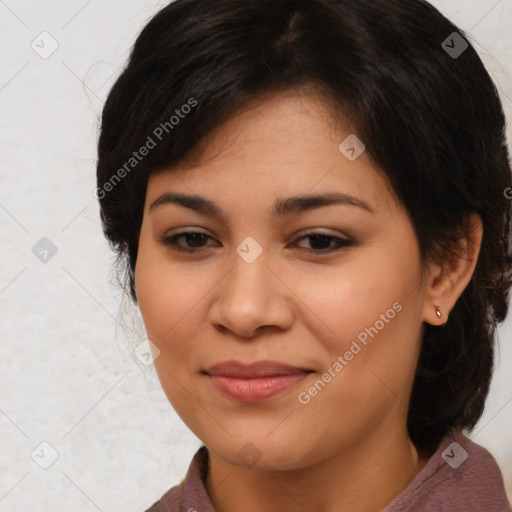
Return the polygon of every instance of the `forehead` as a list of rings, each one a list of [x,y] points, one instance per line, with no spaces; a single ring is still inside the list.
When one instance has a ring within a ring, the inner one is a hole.
[[[369,203],[391,206],[390,201],[397,207],[396,199],[367,153],[363,151],[355,160],[349,160],[339,145],[349,137],[356,136],[351,131],[349,123],[344,124],[333,113],[332,105],[320,94],[300,91],[269,95],[260,95],[249,102],[221,125],[180,163],[172,168],[151,174],[148,185],[148,198],[155,199],[156,195],[168,190],[215,195],[221,202],[234,194],[248,199],[258,197],[260,204],[269,204],[279,197],[318,192],[340,192],[363,198]]]

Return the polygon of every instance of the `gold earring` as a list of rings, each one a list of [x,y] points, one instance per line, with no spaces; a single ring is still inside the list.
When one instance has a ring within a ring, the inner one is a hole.
[[[442,318],[442,314],[439,308],[439,306],[435,305],[434,305],[436,312],[436,314],[439,319]]]

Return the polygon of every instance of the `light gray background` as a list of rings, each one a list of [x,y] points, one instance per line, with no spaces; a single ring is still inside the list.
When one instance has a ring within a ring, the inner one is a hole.
[[[0,310],[2,342],[0,346],[0,432],[2,456],[0,460],[0,511],[39,510],[59,512],[71,510],[141,512],[184,476],[191,458],[201,444],[176,415],[163,394],[153,368],[142,365],[131,352],[145,337],[135,311],[111,283],[113,256],[102,235],[95,196],[95,150],[99,112],[111,84],[124,63],[134,39],[147,20],[166,2],[149,1],[93,0],[56,1],[0,0],[0,167],[0,242],[2,249],[0,272]],[[509,120],[512,115],[512,0],[437,0],[433,3],[463,29],[468,31],[501,92]],[[484,415],[471,437],[491,451],[500,465],[512,498],[512,319],[501,330],[496,372]],[[48,237],[59,250],[44,264],[31,251],[41,237]],[[47,31],[58,44],[57,50],[44,60],[31,48],[32,40],[39,52],[50,51],[52,40],[42,32]],[[46,470],[37,465],[51,462],[51,450],[44,441],[58,451],[58,459]]]

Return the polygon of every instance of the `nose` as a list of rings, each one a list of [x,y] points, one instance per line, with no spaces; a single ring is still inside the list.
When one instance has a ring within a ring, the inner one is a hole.
[[[249,338],[255,336],[257,330],[264,327],[286,330],[292,325],[295,317],[295,309],[293,305],[293,294],[282,278],[278,276],[279,272],[273,269],[264,251],[256,260],[249,263],[234,251],[230,262],[232,266],[230,270],[215,288],[217,295],[210,309],[209,316],[210,323],[225,333],[227,329],[237,336]]]

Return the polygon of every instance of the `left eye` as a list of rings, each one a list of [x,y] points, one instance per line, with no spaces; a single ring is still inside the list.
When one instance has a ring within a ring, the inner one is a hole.
[[[170,236],[158,238],[158,241],[174,250],[186,252],[198,252],[208,246],[204,244],[209,240],[214,238],[204,233],[203,232],[184,232]],[[303,250],[316,253],[324,253],[334,251],[354,244],[351,240],[346,239],[323,233],[310,233],[297,239],[295,243],[305,239],[310,239],[310,244],[311,248],[296,246]],[[187,245],[181,245],[178,241],[184,239]]]
[[[350,240],[338,237],[331,235],[320,233],[312,233],[302,237],[297,240],[298,241],[306,239],[310,239],[310,244],[313,248],[305,250],[311,250],[314,252],[329,252],[334,250],[338,250],[344,247],[352,245],[354,243]],[[329,244],[334,241],[334,246]]]

